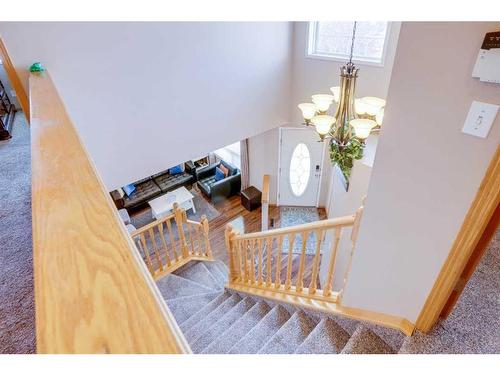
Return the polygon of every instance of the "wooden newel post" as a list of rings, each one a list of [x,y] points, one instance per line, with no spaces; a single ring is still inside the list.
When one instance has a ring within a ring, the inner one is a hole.
[[[179,240],[181,248],[181,250],[183,258],[187,258],[189,256],[187,243],[185,237],[183,225],[185,216],[184,215],[184,210],[180,208],[177,202],[175,202],[173,206],[174,210],[175,220],[177,227],[179,236]]]
[[[209,227],[208,220],[206,216],[207,215],[202,215],[201,218],[202,229],[204,234],[205,248],[205,255],[210,258],[212,258],[212,254],[209,237]]]
[[[229,269],[230,273],[229,278],[231,282],[232,282],[236,281],[237,277],[237,275],[235,265],[235,258],[234,254],[235,250],[233,244],[233,239],[235,235],[235,233],[231,224],[227,224],[226,226],[225,233],[225,238],[226,246],[228,251],[229,265]]]

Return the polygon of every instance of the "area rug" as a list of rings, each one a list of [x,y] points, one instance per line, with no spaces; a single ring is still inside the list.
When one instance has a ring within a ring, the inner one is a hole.
[[[201,196],[201,193],[191,188],[190,192],[194,195],[193,202],[196,209],[196,214],[191,210],[187,210],[187,216],[189,220],[197,221],[201,221],[201,217],[205,215],[209,221],[219,216],[220,214],[215,207],[208,202],[205,198]],[[154,221],[150,207],[140,213],[131,217],[131,223],[138,229]]]
[[[319,220],[319,215],[316,207],[280,207],[280,217],[281,227],[288,227],[302,224],[317,221]],[[306,254],[310,254],[314,255],[316,251],[316,233],[311,233],[306,241],[306,246],[305,250]],[[293,248],[293,253],[297,253],[300,254],[302,250],[302,239],[300,235],[296,235]],[[285,237],[283,243],[283,249],[288,249],[288,237]]]

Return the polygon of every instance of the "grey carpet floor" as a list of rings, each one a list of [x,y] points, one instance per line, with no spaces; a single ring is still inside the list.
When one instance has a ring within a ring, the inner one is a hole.
[[[181,322],[180,326],[194,353],[211,354],[382,354],[455,353],[500,353],[499,299],[500,281],[498,266],[500,258],[498,232],[457,304],[456,308],[447,320],[439,322],[429,334],[417,332],[411,337],[407,337],[398,331],[334,316],[327,316],[280,305],[249,295],[235,293],[224,289],[228,272],[224,264],[219,262],[194,263],[166,278],[173,278],[168,282],[159,280],[157,284],[176,318]]]
[[[467,284],[454,309],[448,318],[439,322],[428,334],[416,333],[411,337],[406,339],[401,348],[400,353],[468,353],[472,354],[487,353],[500,354],[500,267],[500,230],[498,230],[473,275]]]
[[[12,130],[13,136],[10,140],[0,143],[0,288],[0,353],[35,353],[35,327],[32,258],[31,198],[30,134],[23,112],[18,112],[15,117]]]

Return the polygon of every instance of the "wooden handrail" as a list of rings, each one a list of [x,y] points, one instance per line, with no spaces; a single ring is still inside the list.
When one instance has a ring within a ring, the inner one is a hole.
[[[352,216],[345,216],[337,218],[327,219],[293,226],[274,229],[264,231],[245,234],[236,234],[235,239],[245,240],[272,237],[295,233],[299,233],[305,231],[312,231],[320,229],[324,230],[329,229],[336,227],[342,227],[351,226],[354,224],[355,216],[351,215]]]
[[[134,244],[118,215],[108,194],[68,115],[48,72],[31,74],[29,82],[31,113],[32,187],[33,234],[37,352],[42,353],[190,353],[189,347],[153,280],[139,256]]]

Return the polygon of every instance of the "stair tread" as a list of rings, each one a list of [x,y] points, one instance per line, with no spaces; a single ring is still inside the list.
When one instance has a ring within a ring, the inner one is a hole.
[[[234,324],[247,312],[255,305],[255,301],[251,297],[246,297],[239,302],[218,320],[207,329],[205,330],[203,334],[192,343],[191,348],[194,353],[199,353],[208,346]]]
[[[206,262],[205,266],[217,281],[219,285],[225,285],[228,279],[228,274],[223,272],[221,266],[219,265],[220,261],[215,261],[211,262]]]
[[[168,300],[194,295],[199,295],[205,293],[212,293],[218,290],[210,288],[191,280],[178,276],[174,274],[170,274],[156,281],[156,283],[164,299]]]
[[[337,316],[333,316],[332,319],[350,335],[352,336],[352,335],[358,327],[359,321],[352,319],[344,317]]]
[[[203,262],[200,261],[188,268],[181,270],[182,271],[177,270],[174,274],[185,279],[187,279],[214,290],[219,290],[223,289],[223,284],[218,281],[208,269]]]
[[[302,311],[296,311],[291,317],[265,344],[259,351],[258,353],[267,354],[293,354],[295,351],[311,333],[317,324],[314,320]]]
[[[291,315],[284,307],[277,305],[269,313],[265,315],[261,321],[256,325],[229,350],[229,353],[240,354],[250,354],[257,353],[264,343],[276,332],[280,329],[282,325],[286,323],[291,316]]]
[[[341,352],[343,354],[394,354],[395,352],[387,343],[363,324],[359,323],[355,331]]]
[[[219,292],[197,295],[179,298],[172,300],[167,301],[167,305],[173,314],[178,324],[182,326],[182,323],[186,321],[195,313],[203,308],[208,304],[221,293]]]
[[[407,336],[400,331],[393,329],[375,325],[371,323],[369,326],[370,330],[383,340],[387,344],[395,351],[393,352],[398,352],[403,344]]]
[[[233,294],[228,298],[221,304],[196,324],[192,326],[189,330],[185,331],[185,336],[188,342],[191,344],[196,340],[213,324],[218,320],[242,299],[239,295]]]
[[[202,352],[202,354],[224,354],[228,352],[234,344],[235,344],[259,322],[272,309],[269,305],[263,301],[259,301],[236,322],[224,332],[207,347]]]
[[[296,354],[333,354],[340,353],[342,349],[348,341],[350,336],[344,329],[331,319],[325,317],[314,329],[299,347],[295,351]]]
[[[232,295],[228,292],[222,293],[218,292],[217,295],[202,308],[195,313],[192,314],[189,319],[180,324],[180,328],[186,333],[191,327],[195,325],[206,316],[215,309],[228,298]]]

